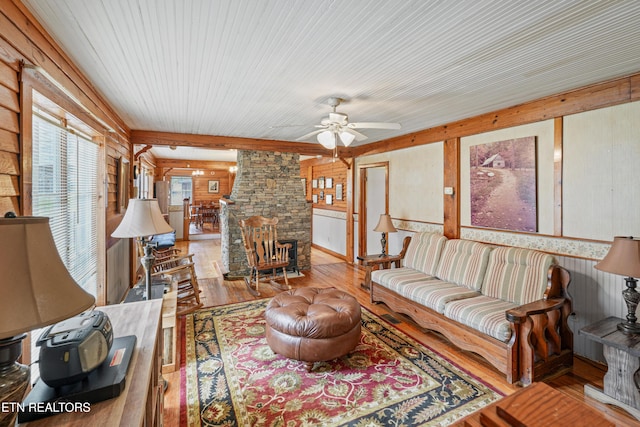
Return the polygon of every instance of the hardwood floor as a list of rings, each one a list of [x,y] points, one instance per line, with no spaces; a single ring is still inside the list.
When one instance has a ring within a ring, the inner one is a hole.
[[[507,384],[502,373],[496,370],[483,359],[472,353],[459,350],[438,334],[421,328],[404,315],[393,313],[383,304],[370,304],[369,293],[361,287],[364,277],[364,270],[347,264],[338,258],[312,248],[311,262],[312,266],[311,270],[302,272],[304,276],[290,280],[291,287],[336,287],[354,295],[362,305],[378,315],[391,314],[401,322],[397,327],[422,342],[454,363],[465,368],[476,376],[491,384],[494,388],[507,395],[518,390],[518,386]],[[221,269],[216,261],[220,259],[220,238],[213,239],[184,242],[177,242],[176,246],[186,253],[193,253],[199,282],[202,289],[201,297],[205,307],[245,301],[253,299],[242,280],[224,282]],[[619,408],[604,404],[584,395],[584,384],[591,384],[602,389],[606,367],[584,359],[575,357],[573,372],[544,381],[549,385],[579,400],[600,411],[610,420],[618,426],[640,425],[635,419]],[[164,408],[164,424],[168,426],[179,426],[180,402],[180,371],[164,375],[169,384],[165,395]],[[261,298],[270,297],[279,292],[265,283],[261,288]]]

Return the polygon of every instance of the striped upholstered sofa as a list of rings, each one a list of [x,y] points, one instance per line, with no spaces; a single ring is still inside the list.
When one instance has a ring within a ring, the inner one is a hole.
[[[572,310],[567,288],[570,280],[569,273],[557,263],[552,255],[532,250],[512,247],[496,247],[473,241],[447,238],[434,233],[417,233],[412,238],[406,250],[401,268],[377,270],[372,273],[370,288],[372,302],[384,302],[393,310],[410,316],[421,326],[439,332],[460,348],[479,354],[505,374],[510,383],[519,382],[526,385],[554,371],[570,367],[573,362],[573,337],[566,321]]]

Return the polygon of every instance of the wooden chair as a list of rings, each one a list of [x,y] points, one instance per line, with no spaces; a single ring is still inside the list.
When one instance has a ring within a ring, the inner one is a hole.
[[[215,206],[204,206],[200,209],[201,211],[201,225],[202,230],[206,224],[210,224],[213,231],[216,227],[217,221],[217,210]]]
[[[177,291],[178,314],[185,314],[200,308],[203,304],[200,299],[200,291],[195,270],[195,266],[192,257],[192,253],[187,255],[176,255],[153,263],[151,277],[168,277],[172,282],[172,286],[175,286]]]
[[[260,273],[264,271],[271,271],[271,276],[270,284],[275,287],[282,290],[291,289],[287,279],[286,268],[289,263],[289,259],[288,252],[291,247],[290,243],[284,244],[278,243],[277,232],[277,228],[278,218],[267,218],[260,216],[254,216],[240,221],[243,244],[246,253],[248,264],[251,270],[248,278],[245,278],[245,282],[250,292],[256,296],[260,295],[259,291]],[[276,281],[276,269],[282,268],[285,285],[284,287]]]

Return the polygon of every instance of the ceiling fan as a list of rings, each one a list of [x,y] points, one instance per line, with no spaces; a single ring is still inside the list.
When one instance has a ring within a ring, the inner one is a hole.
[[[347,114],[336,112],[336,108],[344,100],[336,97],[330,97],[327,104],[334,109],[327,118],[322,119],[320,124],[315,126],[318,130],[309,133],[297,139],[299,141],[305,140],[312,136],[317,135],[317,141],[327,149],[335,149],[338,139],[346,146],[349,146],[354,140],[361,141],[368,137],[354,129],[400,129],[401,125],[397,123],[373,122],[367,122],[349,123]]]

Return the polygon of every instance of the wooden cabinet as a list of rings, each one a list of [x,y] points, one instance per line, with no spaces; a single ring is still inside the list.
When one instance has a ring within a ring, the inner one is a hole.
[[[98,309],[106,313],[111,320],[115,336],[136,335],[136,346],[127,372],[125,388],[119,397],[92,404],[89,412],[80,412],[64,413],[21,425],[36,426],[75,426],[79,427],[120,426],[161,426],[163,409],[163,383],[161,375],[162,365],[163,337],[161,326],[162,299],[100,307]]]

